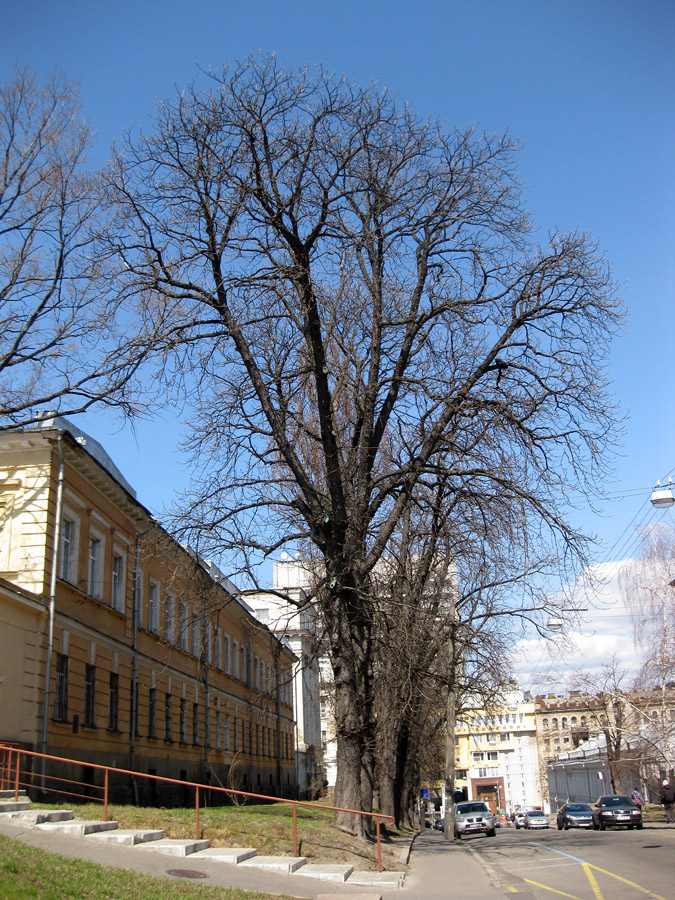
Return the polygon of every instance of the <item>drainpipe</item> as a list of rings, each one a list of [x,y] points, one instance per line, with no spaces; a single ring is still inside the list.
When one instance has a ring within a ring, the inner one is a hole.
[[[59,466],[57,488],[55,527],[50,578],[48,622],[47,655],[46,660],[42,736],[42,753],[46,755],[48,742],[49,711],[51,700],[51,692],[50,688],[54,635],[56,588],[63,504],[64,478],[64,459],[62,435],[58,435],[57,442],[59,457]],[[43,757],[41,764],[41,791],[45,793],[46,761]]]

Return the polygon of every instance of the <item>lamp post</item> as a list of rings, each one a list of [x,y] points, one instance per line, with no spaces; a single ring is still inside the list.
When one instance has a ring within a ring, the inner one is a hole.
[[[672,507],[675,503],[675,496],[672,487],[672,478],[669,477],[667,486],[662,486],[660,481],[657,481],[656,485],[651,495],[650,500],[653,506],[658,509],[664,509]]]

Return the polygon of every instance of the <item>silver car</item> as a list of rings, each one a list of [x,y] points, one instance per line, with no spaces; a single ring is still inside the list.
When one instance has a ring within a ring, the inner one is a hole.
[[[455,837],[460,839],[465,835],[480,833],[490,836],[495,836],[496,830],[495,819],[485,802],[473,801],[457,803],[455,809],[455,822],[454,829]]]
[[[530,810],[526,812],[524,820],[524,826],[526,829],[549,828],[549,823],[548,817],[542,810]]]

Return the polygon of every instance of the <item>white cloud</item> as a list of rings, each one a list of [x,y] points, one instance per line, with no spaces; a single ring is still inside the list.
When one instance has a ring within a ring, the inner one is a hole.
[[[626,560],[591,566],[575,583],[560,594],[555,600],[570,611],[562,613],[563,630],[546,638],[535,635],[520,640],[513,649],[513,662],[516,674],[522,686],[534,693],[563,692],[567,690],[570,681],[578,671],[598,671],[610,657],[616,657],[621,667],[632,672],[638,668],[638,657],[634,644],[630,612],[625,605],[619,588],[618,575]]]

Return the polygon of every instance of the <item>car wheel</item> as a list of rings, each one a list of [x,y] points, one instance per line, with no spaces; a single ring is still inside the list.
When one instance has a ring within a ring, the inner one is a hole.
[[[636,827],[638,830],[642,830],[643,826],[643,823],[641,822],[637,823],[636,822]]]
[[[455,832],[455,837],[457,840],[461,840],[462,838],[461,833],[457,832]]]
[[[570,827],[569,822],[565,821],[564,825],[564,829],[567,830],[569,830]]]
[[[558,821],[557,826],[558,830],[562,830],[563,829],[563,825],[559,822]]]
[[[516,830],[519,830],[521,826],[517,823],[515,823],[515,826]]]
[[[606,828],[606,827],[605,823],[601,820],[600,819],[599,826],[599,830],[605,830]]]
[[[593,830],[598,830],[599,828],[598,824],[594,821],[593,822],[593,826],[592,824]]]
[[[486,831],[486,837],[492,837],[496,836],[496,830],[494,827],[493,829]]]
[[[631,824],[627,826],[628,830],[633,830],[633,824]]]

